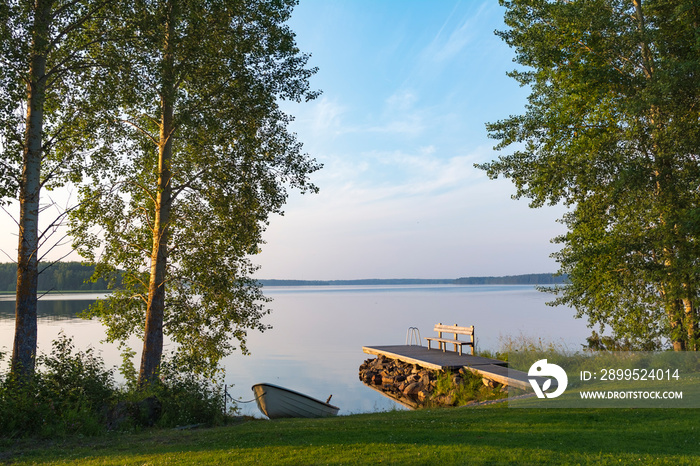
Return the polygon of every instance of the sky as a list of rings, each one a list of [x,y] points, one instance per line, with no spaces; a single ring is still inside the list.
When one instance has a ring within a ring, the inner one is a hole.
[[[488,138],[485,124],[523,112],[528,92],[505,74],[515,68],[513,52],[493,31],[504,29],[503,10],[495,0],[478,1],[380,0],[301,0],[290,22],[301,50],[312,54],[310,65],[320,68],[311,84],[324,92],[317,100],[288,108],[297,120],[291,125],[308,153],[325,166],[311,178],[320,188],[319,195],[291,195],[283,217],[272,218],[260,255],[254,258],[262,267],[258,274],[262,278],[331,279],[377,278],[436,278],[554,272],[559,266],[550,256],[558,247],[549,240],[565,231],[557,221],[565,211],[561,208],[529,209],[527,199],[513,200],[514,186],[508,179],[491,180],[473,164],[497,159],[496,141]]]
[[[304,151],[325,166],[310,177],[321,192],[302,195],[291,190],[284,216],[272,216],[264,238],[266,243],[252,260],[261,266],[257,278],[323,280],[373,278],[447,278],[553,272],[559,267],[550,256],[558,247],[549,240],[565,231],[557,221],[565,211],[560,207],[529,208],[527,199],[512,200],[515,189],[510,180],[491,180],[473,165],[496,159],[495,141],[488,138],[485,124],[523,112],[528,92],[505,74],[515,68],[513,51],[493,33],[503,28],[503,10],[495,0],[301,0],[289,22],[302,52],[312,54],[308,65],[320,68],[310,84],[324,93],[309,103],[283,103],[283,108],[296,118],[290,127],[304,145]],[[0,262],[16,258],[16,226],[10,217],[1,213]],[[47,257],[56,258],[65,251],[59,248]],[[64,260],[81,260],[75,254]]]

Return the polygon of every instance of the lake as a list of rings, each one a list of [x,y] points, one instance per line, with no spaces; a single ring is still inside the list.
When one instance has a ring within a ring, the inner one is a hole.
[[[250,332],[248,338],[249,357],[235,353],[224,360],[225,380],[233,397],[242,401],[253,400],[251,385],[266,382],[284,386],[324,400],[332,393],[332,403],[341,408],[340,415],[402,408],[394,402],[362,384],[358,378],[358,368],[365,359],[373,357],[362,352],[362,346],[405,344],[408,327],[418,327],[422,337],[431,336],[433,326],[438,322],[475,327],[477,350],[498,350],[501,338],[524,336],[564,345],[573,350],[579,350],[590,332],[584,320],[574,318],[574,310],[564,307],[551,307],[544,304],[554,296],[536,291],[532,286],[498,285],[426,285],[391,286],[264,287],[265,294],[274,300],[270,305],[272,312],[265,320],[274,327],[264,333]],[[80,319],[73,317],[101,295],[92,294],[47,295],[39,301],[39,352],[49,352],[52,340],[62,331],[73,338],[77,349],[97,347],[109,366],[118,366],[121,361],[115,345],[102,344],[104,330],[99,322]],[[7,352],[0,367],[7,368],[14,332],[14,296],[0,297],[0,352]],[[254,403],[239,403],[243,413],[262,417]],[[140,358],[141,342],[135,338],[130,343]]]

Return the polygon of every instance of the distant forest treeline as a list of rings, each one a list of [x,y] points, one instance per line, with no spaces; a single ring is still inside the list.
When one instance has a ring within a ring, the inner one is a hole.
[[[50,291],[103,291],[107,290],[107,285],[106,281],[101,279],[93,283],[88,281],[94,271],[94,267],[81,264],[80,262],[58,262],[47,268],[48,263],[40,263],[39,268],[40,273],[38,279],[38,290],[43,292]],[[16,291],[17,270],[16,264],[12,263],[0,263],[0,291]]]
[[[556,284],[562,284],[567,282],[567,275],[557,276],[553,274],[541,273],[543,274],[530,274],[509,276],[493,277],[465,277],[454,280],[454,284],[461,285],[501,284],[543,285]]]
[[[508,284],[537,285],[560,284],[566,282],[566,276],[556,276],[552,274],[542,273],[544,274],[530,274],[510,276],[494,277],[466,277],[455,279],[371,279],[349,280],[287,280],[265,279],[258,281],[264,286],[311,286],[356,285],[433,285],[440,284],[463,285]]]
[[[258,281],[264,286],[324,286],[357,285],[437,285],[441,284],[458,285],[491,285],[495,284],[512,285],[540,285],[565,283],[566,277],[543,273],[496,277],[466,277],[455,279],[369,279],[347,280],[291,280],[263,279]],[[89,281],[94,271],[94,267],[75,262],[58,262],[46,268],[48,264],[44,263],[40,264],[39,270],[43,271],[39,276],[38,289],[43,292],[50,291],[107,291],[107,282],[101,279],[94,283]],[[0,291],[16,291],[16,265],[12,263],[0,263]]]

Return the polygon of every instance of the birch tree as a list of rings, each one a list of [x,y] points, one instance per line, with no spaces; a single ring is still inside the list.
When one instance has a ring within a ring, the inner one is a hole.
[[[296,1],[260,0],[154,0],[121,3],[121,21],[132,32],[113,49],[104,51],[116,65],[106,77],[109,88],[118,90],[119,97],[108,118],[112,121],[105,159],[95,158],[91,185],[82,188],[83,205],[73,218],[73,232],[80,252],[97,264],[97,277],[123,271],[122,286],[90,310],[107,325],[109,340],[122,342],[132,335],[144,335],[138,384],[146,387],[156,379],[163,355],[165,336],[175,344],[177,361],[187,369],[211,376],[222,357],[239,347],[244,353],[247,330],[265,330],[266,301],[252,275],[256,267],[249,258],[260,250],[262,233],[271,214],[281,213],[289,187],[316,191],[307,177],[320,166],[301,152],[301,145],[286,128],[292,118],[280,109],[280,100],[302,101],[317,97],[307,81],[317,70],[305,67],[309,56],[301,53],[286,22]]]
[[[6,0],[0,4],[0,155],[0,196],[3,203],[12,200],[19,200],[16,311],[16,323],[11,366],[11,371],[21,378],[30,377],[34,371],[37,340],[37,282],[40,247],[46,240],[52,228],[40,232],[41,192],[79,179],[81,156],[92,147],[89,101],[84,96],[88,70],[95,64],[89,53],[90,48],[99,41],[101,32],[97,26],[97,16],[106,2],[86,0],[37,0],[33,2]]]
[[[696,1],[638,0],[516,0],[500,2],[507,8],[505,20],[509,29],[498,34],[516,51],[516,62],[523,66],[511,75],[532,90],[525,113],[487,125],[491,136],[499,141],[498,150],[514,147],[512,152],[482,166],[492,178],[502,175],[514,181],[518,195],[531,198],[533,207],[562,203],[570,208],[562,220],[569,232],[555,239],[563,248],[554,256],[572,284],[552,290],[560,294],[553,304],[574,305],[578,317],[586,316],[591,325],[610,326],[616,336],[646,343],[658,339],[669,341],[675,350],[699,350],[698,309],[700,302],[700,220],[700,6]]]

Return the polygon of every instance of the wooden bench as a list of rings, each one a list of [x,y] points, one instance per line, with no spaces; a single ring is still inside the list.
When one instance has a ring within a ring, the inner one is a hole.
[[[456,324],[452,326],[439,323],[434,327],[434,331],[438,333],[438,337],[427,337],[424,339],[428,340],[428,349],[431,349],[431,342],[434,341],[438,342],[440,348],[445,353],[447,344],[454,344],[455,351],[459,351],[459,355],[462,355],[462,345],[471,345],[471,354],[474,355],[474,326],[466,327],[461,327]],[[471,337],[471,341],[460,341],[458,338],[459,335],[467,335]],[[443,333],[450,333],[455,335],[453,339],[443,338]]]

